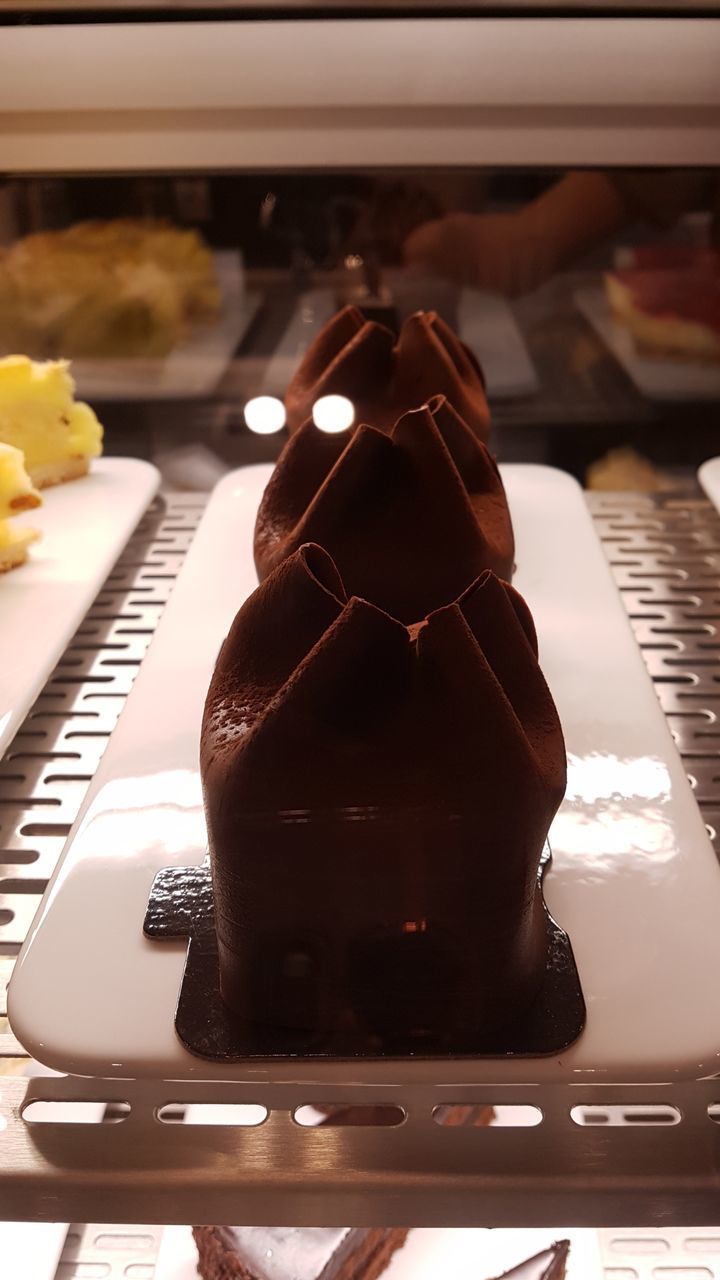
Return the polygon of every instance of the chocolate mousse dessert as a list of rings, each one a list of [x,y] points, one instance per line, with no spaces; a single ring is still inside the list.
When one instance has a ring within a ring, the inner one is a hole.
[[[474,433],[482,440],[489,438],[490,420],[483,375],[476,358],[435,312],[416,312],[403,323],[397,341],[389,328],[365,318],[356,307],[348,306],[329,321],[307,350],[288,387],[285,398],[288,430],[293,434],[311,417],[316,401],[328,395],[341,395],[353,402],[356,424],[367,422],[380,429],[389,431],[400,415],[425,403],[433,396],[444,395]]]
[[[513,572],[514,538],[505,491],[494,459],[445,398],[436,396],[428,405],[402,415],[389,434],[362,424],[352,436],[326,435],[308,420],[286,445],[266,489],[257,516],[254,541],[256,567],[261,580],[305,542],[317,542],[332,555],[348,594],[360,596],[408,624],[453,601],[485,568],[508,581]]]
[[[207,697],[201,737],[201,766],[211,859],[222,999],[238,1019],[322,1035],[343,1020],[383,1039],[438,1043],[471,1027],[495,1033],[522,1017],[536,996],[547,966],[547,931],[537,872],[549,826],[565,790],[565,750],[558,715],[539,666],[534,625],[526,604],[515,590],[487,570],[455,601],[408,626],[362,598],[349,598],[330,555],[312,544],[288,556],[243,605],[221,650]]]

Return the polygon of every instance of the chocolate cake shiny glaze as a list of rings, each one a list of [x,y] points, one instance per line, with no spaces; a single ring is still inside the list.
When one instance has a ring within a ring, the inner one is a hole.
[[[376,1280],[386,1268],[394,1252],[402,1246],[407,1236],[407,1229],[391,1228],[361,1228],[210,1227],[203,1226],[192,1228],[199,1255],[198,1268],[202,1280]]]
[[[349,305],[329,321],[308,349],[288,386],[285,398],[288,430],[295,433],[311,416],[315,401],[327,395],[342,395],[354,403],[356,423],[369,422],[379,429],[389,430],[400,415],[423,404],[435,395],[444,395],[478,437],[485,440],[489,436],[490,418],[482,372],[473,354],[435,312],[417,312],[403,323],[397,342],[391,330],[375,322],[366,320],[358,309]]]
[[[504,487],[492,456],[443,397],[436,397],[426,406],[401,416],[389,435],[363,424],[351,437],[322,434],[310,420],[287,443],[265,491],[258,513],[254,538],[255,560],[260,580],[305,542],[317,542],[331,554],[349,594],[360,596],[409,624],[455,599],[486,567],[508,581],[512,575],[514,555],[513,530]]]
[[[344,1020],[381,1036],[439,1040],[469,1026],[492,1031],[517,1021],[539,990],[546,963],[546,931],[537,871],[549,825],[565,789],[565,750],[557,712],[538,664],[534,626],[527,606],[515,590],[487,571],[457,600],[409,629],[369,602],[347,596],[332,559],[318,546],[305,546],[284,561],[242,606],[220,653],[207,697],[201,740],[201,764],[211,857],[222,997],[239,1018],[321,1034]]]

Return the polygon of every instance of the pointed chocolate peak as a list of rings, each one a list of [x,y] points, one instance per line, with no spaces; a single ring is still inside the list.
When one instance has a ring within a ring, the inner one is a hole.
[[[494,1280],[565,1280],[567,1261],[570,1250],[570,1241],[562,1240],[554,1245],[499,1276]]]
[[[351,400],[355,407],[355,423],[366,422],[388,431],[400,415],[423,404],[436,395],[444,395],[479,439],[488,438],[490,421],[482,371],[474,356],[434,312],[417,312],[404,322],[396,345],[388,328],[364,319],[355,307],[347,307],[328,323],[308,349],[289,384],[285,399],[288,428],[293,434],[311,417],[315,401],[328,394],[340,394]]]
[[[391,378],[394,365],[392,332],[383,326],[365,319],[355,307],[347,307],[329,321],[309,346],[287,389],[285,400],[288,429],[295,432],[311,416],[314,402],[327,395],[342,395],[351,400],[356,407],[365,404],[369,387],[386,385]]]
[[[395,377],[391,395],[396,406],[419,404],[436,395],[444,395],[481,438],[485,438],[489,429],[489,413],[486,400],[484,375],[475,357],[436,313],[420,311],[409,317],[402,326],[395,352]]]
[[[261,501],[255,528],[255,559],[260,579],[307,540],[323,545],[333,558],[349,593],[364,597],[409,625],[455,599],[487,567],[506,580],[512,575],[514,552],[512,525],[502,480],[488,451],[444,397],[436,397],[426,404],[401,416],[389,434],[363,424],[350,436],[326,436],[309,421],[287,443]]]

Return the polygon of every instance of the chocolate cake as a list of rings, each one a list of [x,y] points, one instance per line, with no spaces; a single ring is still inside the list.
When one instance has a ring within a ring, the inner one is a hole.
[[[198,1268],[202,1280],[373,1280],[382,1274],[394,1253],[402,1247],[408,1234],[407,1229],[216,1227],[201,1226],[192,1229],[199,1253]],[[493,1280],[565,1280],[570,1243],[565,1239],[520,1264]]]
[[[317,1228],[215,1227],[202,1226],[192,1228],[199,1254],[198,1269],[202,1280],[375,1280],[386,1268],[394,1252],[404,1244],[408,1230],[397,1228]]]
[[[496,1278],[494,1280],[565,1280],[567,1263],[570,1249],[569,1241],[564,1240],[554,1244],[552,1247],[537,1254]]]
[[[549,825],[565,790],[565,748],[556,709],[538,664],[535,632],[529,609],[516,591],[487,570],[460,597],[409,628],[362,598],[348,598],[332,558],[312,544],[290,555],[243,605],[221,650],[208,692],[201,738],[201,764],[211,857],[222,997],[236,1016],[278,1027],[321,1033],[347,1019],[392,1043],[393,1037],[441,1040],[461,1028],[501,1029],[521,1016],[537,994],[546,966],[547,935],[537,872]]]
[[[402,415],[389,435],[363,424],[352,437],[322,434],[310,420],[291,438],[280,457],[260,503],[254,535],[255,563],[261,580],[287,556],[309,541],[319,543],[332,555],[349,594],[362,597],[409,624],[455,599],[486,567],[508,581],[512,576],[514,552],[513,530],[504,487],[493,457],[444,398],[437,396],[428,405]]]
[[[482,371],[472,352],[457,338],[443,320],[433,312],[417,312],[403,323],[397,341],[389,328],[364,318],[358,309],[350,305],[330,320],[307,350],[287,389],[285,401],[288,431],[295,432],[311,417],[315,401],[329,395],[342,395],[354,403],[356,423],[367,422],[388,431],[402,413],[418,407],[435,395],[444,395],[478,437],[488,439],[490,420]]]

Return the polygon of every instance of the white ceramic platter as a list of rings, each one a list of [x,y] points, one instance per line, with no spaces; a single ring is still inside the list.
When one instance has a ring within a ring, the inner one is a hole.
[[[720,457],[706,461],[698,470],[698,479],[705,492],[720,513]]]
[[[0,1222],[0,1256],[3,1280],[55,1280],[59,1261],[68,1231],[68,1224],[54,1223]]]
[[[459,336],[475,355],[481,364],[485,378],[488,398],[491,403],[536,394],[539,388],[538,378],[523,337],[509,302],[499,294],[463,288],[459,300],[456,327]]]
[[[537,1229],[416,1228],[411,1231],[404,1246],[395,1254],[382,1274],[382,1280],[444,1280],[447,1276],[457,1280],[482,1280],[486,1277],[497,1276],[548,1248],[557,1240],[566,1239],[571,1241],[566,1280],[602,1280],[603,1274],[597,1234],[595,1230],[557,1227],[551,1230]],[[197,1253],[190,1227],[165,1227],[154,1274],[155,1280],[197,1280]]]
[[[455,328],[460,338],[473,352],[481,363],[485,377],[489,401],[494,401],[533,394],[538,390],[538,379],[523,338],[509,303],[500,295],[464,288],[459,295]],[[306,293],[297,306],[274,354],[268,364],[263,384],[264,393],[282,396],[296,367],[310,342],[338,310],[333,291],[320,289]]]
[[[245,291],[240,259],[236,252],[226,251],[213,254],[221,295],[221,312],[215,321],[196,325],[182,343],[163,358],[89,358],[73,360],[72,370],[79,398],[116,401],[196,398],[212,393],[229,365],[240,341],[249,328],[262,302],[261,294]]]
[[[720,1067],[720,985],[706,980],[720,965],[720,870],[578,486],[567,474],[526,464],[503,468],[516,533],[518,584],[534,612],[541,641],[541,660],[561,713],[569,756],[568,792],[550,833],[554,857],[544,885],[549,908],[570,934],[588,1008],[587,1029],[570,1049],[552,1058],[397,1062],[216,1064],[190,1055],[174,1034],[173,1016],[183,969],[185,943],[146,941],[141,930],[155,872],[166,866],[198,864],[205,854],[205,830],[197,760],[202,708],[215,656],[238,606],[255,585],[251,538],[258,501],[271,472],[268,465],[230,473],[216,488],[137,680],[92,785],[83,811],[28,936],[10,987],[10,1014],[15,1033],[34,1056],[61,1070],[88,1075],[263,1081],[417,1083],[669,1080],[710,1074]]]
[[[32,526],[42,533],[41,541],[31,546],[27,564],[0,576],[0,758],[60,657],[159,486],[159,474],[153,466],[140,460],[104,458],[92,462],[90,475],[43,491],[43,506],[16,522]]]
[[[712,400],[720,397],[720,365],[669,359],[650,359],[638,354],[631,333],[614,318],[603,289],[599,287],[580,290],[575,296],[577,306],[628,374],[640,392],[649,399],[675,401]]]

